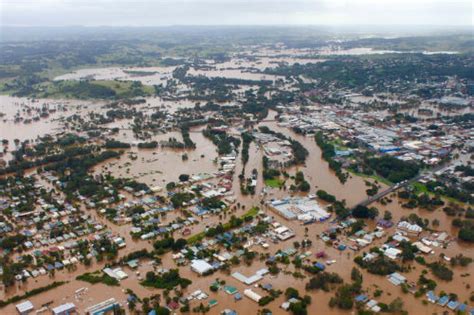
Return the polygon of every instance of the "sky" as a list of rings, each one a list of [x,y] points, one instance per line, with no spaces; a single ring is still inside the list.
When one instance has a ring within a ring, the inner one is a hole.
[[[351,25],[444,25],[460,26],[473,25],[473,0],[0,0],[0,26],[158,26],[181,25]]]

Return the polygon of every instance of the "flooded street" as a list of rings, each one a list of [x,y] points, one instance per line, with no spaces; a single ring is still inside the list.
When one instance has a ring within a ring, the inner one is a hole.
[[[386,276],[372,273],[353,262],[356,257],[376,253],[385,258],[387,249],[401,246],[392,237],[399,236],[411,242],[424,241],[445,231],[448,239],[445,243],[429,242],[433,252],[426,254],[417,253],[425,262],[394,258],[407,283],[415,286],[424,273],[437,283],[436,292],[455,293],[458,301],[469,304],[473,298],[474,264],[451,266],[448,262],[460,254],[470,257],[474,254],[472,244],[458,239],[461,222],[454,226],[453,219],[467,218],[468,202],[454,201],[455,197],[443,195],[432,211],[417,205],[410,208],[398,192],[414,190],[417,183],[429,197],[437,196],[439,190],[428,191],[428,183],[445,175],[427,172],[442,163],[450,164],[453,177],[461,177],[463,170],[455,169],[456,165],[470,165],[473,153],[460,145],[472,141],[472,130],[461,130],[451,118],[469,121],[473,105],[453,107],[442,105],[441,95],[420,101],[405,101],[411,93],[373,92],[372,87],[358,90],[332,85],[330,78],[316,79],[315,74],[326,69],[311,67],[322,64],[337,64],[346,58],[357,63],[366,57],[371,64],[384,57],[403,54],[402,50],[345,46],[343,41],[303,48],[284,44],[245,46],[217,61],[208,56],[197,56],[144,64],[148,66],[115,66],[78,69],[53,78],[56,83],[139,81],[146,87],[146,93],[138,87],[124,99],[117,99],[118,93],[106,100],[38,99],[0,95],[0,166],[28,165],[2,176],[0,203],[2,236],[20,235],[16,250],[1,250],[15,264],[31,257],[32,263],[20,268],[38,269],[51,263],[81,256],[82,261],[22,280],[23,269],[11,287],[0,289],[0,300],[5,301],[62,280],[66,284],[26,298],[37,307],[74,303],[80,315],[90,306],[114,297],[129,314],[128,289],[141,299],[158,294],[162,306],[201,290],[209,296],[202,300],[190,299],[190,309],[218,300],[207,314],[220,314],[225,308],[249,315],[266,308],[274,314],[291,314],[280,306],[287,301],[284,292],[289,286],[297,289],[302,297],[308,294],[313,301],[307,307],[307,314],[357,314],[355,307],[346,311],[329,305],[337,290],[306,290],[317,260],[326,272],[338,274],[346,284],[352,283],[351,273],[354,267],[362,272],[362,293],[387,305],[400,296],[407,314],[442,314],[445,308],[426,302],[425,292],[418,298],[391,283]],[[178,268],[180,277],[193,281],[186,289],[164,290],[143,286],[147,272],[163,273]],[[243,295],[245,289],[251,289],[263,297],[270,294],[261,287],[266,284],[284,293],[264,307],[245,296],[239,301],[222,289],[215,292],[210,287],[215,280],[223,281]],[[120,267],[127,275],[115,285],[93,284],[76,278],[86,273],[101,272],[105,267]],[[191,260],[198,258],[219,264],[211,275],[202,276],[190,268]],[[81,231],[70,240],[87,243],[85,252],[91,263],[87,267],[79,250],[66,248],[65,233],[77,230]],[[235,272],[250,276],[274,264],[281,269],[266,274],[253,284],[245,284],[231,275]],[[444,281],[434,276],[430,264],[441,261],[453,271],[453,281]],[[422,165],[413,172],[389,181],[391,166],[397,162],[407,168],[413,162]],[[69,153],[34,164],[43,144],[40,138],[51,134],[50,150],[41,154]],[[400,221],[414,221],[413,216],[426,223],[417,235],[396,228]],[[289,196],[298,200],[298,214],[294,218],[278,210],[276,204],[288,204]],[[367,207],[377,207],[378,215],[357,217],[353,208],[368,200]],[[122,259],[143,249],[148,251],[133,270]],[[371,165],[367,177],[358,176],[374,157],[391,158],[385,165]],[[293,139],[307,151],[307,156],[298,161]],[[16,314],[15,302],[0,309],[0,314]],[[323,218],[304,219],[315,209],[328,215]],[[249,137],[247,163],[243,162],[244,138]],[[287,239],[276,231],[283,227],[295,234]],[[342,201],[347,215],[339,216],[336,201]],[[347,181],[343,184],[333,169],[347,173]],[[173,237],[173,245],[157,245],[157,241]],[[450,206],[462,209],[448,217],[445,207]],[[378,228],[387,211],[390,215],[387,226]],[[104,258],[110,249],[104,239],[111,243],[115,256]],[[309,211],[301,201],[312,200],[314,208]],[[186,246],[174,248],[175,240],[182,238]],[[437,51],[438,55],[458,55],[455,51]],[[248,265],[243,259],[252,252],[256,254]],[[324,83],[326,79],[332,90],[324,95]],[[266,171],[278,171],[276,176],[263,177]],[[450,87],[465,86],[451,78]],[[421,50],[416,56],[430,56],[432,52]],[[371,186],[376,188],[374,200],[369,199]],[[382,198],[376,194],[386,191],[392,192]],[[299,256],[305,269],[295,264]],[[65,140],[59,137],[69,134],[76,136]],[[299,73],[307,65],[309,74]],[[299,245],[308,240],[312,241],[310,246]],[[457,187],[469,186],[469,179]],[[347,70],[336,68],[334,75]],[[173,66],[156,66],[165,62]]]

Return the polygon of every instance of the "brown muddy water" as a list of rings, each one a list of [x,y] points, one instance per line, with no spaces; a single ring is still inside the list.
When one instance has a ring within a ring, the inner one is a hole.
[[[176,150],[167,148],[145,149],[131,148],[120,159],[106,162],[94,168],[94,173],[109,172],[118,177],[132,177],[153,186],[165,186],[168,181],[177,181],[180,174],[215,173],[219,166],[213,162],[217,155],[214,145],[196,128],[191,131],[191,138],[196,144],[196,150]],[[105,261],[88,267],[79,264],[75,270],[55,272],[54,281],[69,281],[66,285],[30,298],[37,309],[43,304],[50,302],[55,306],[67,302],[74,302],[81,313],[90,306],[113,296],[125,306],[126,296],[124,289],[131,289],[141,297],[164,292],[161,290],[145,288],[139,284],[138,274],[124,266],[129,278],[121,282],[119,287],[108,287],[101,284],[93,285],[75,280],[78,275],[103,268]],[[263,124],[299,141],[308,149],[309,155],[305,165],[291,168],[290,175],[301,169],[311,184],[311,193],[323,189],[341,199],[345,199],[350,207],[366,197],[364,179],[352,175],[345,184],[341,184],[321,156],[321,152],[313,138],[299,135],[270,121]],[[200,288],[209,294],[209,299],[218,299],[218,305],[210,310],[210,314],[217,314],[225,308],[234,309],[240,314],[256,314],[257,304],[245,297],[237,303],[223,291],[212,293],[209,289],[210,284],[217,278],[225,280],[227,284],[237,287],[241,294],[247,287],[222,271],[206,277],[200,277],[193,273],[188,266],[179,267],[181,275],[192,280],[192,285],[184,291],[186,295]],[[402,297],[406,310],[411,314],[440,314],[446,309],[430,304],[426,306],[409,294],[404,295],[399,287],[392,286],[384,277],[376,276],[363,272],[365,289],[372,295],[377,288],[384,292],[378,301],[388,303],[398,296]],[[260,283],[271,283],[275,289],[285,290],[289,286],[295,287],[302,295],[309,294],[312,298],[308,314],[349,314],[354,313],[329,308],[328,302],[333,293],[315,292],[305,292],[305,286],[309,278],[297,279],[283,272],[276,276],[267,275]],[[337,272],[349,283],[354,257],[359,254],[348,250],[341,252],[324,244],[317,236],[328,227],[329,223],[307,225],[307,235],[314,243],[309,249],[313,254],[324,249],[329,258],[337,261],[326,269],[331,272]],[[288,196],[288,192],[276,189],[268,189],[266,195],[262,196],[264,185],[260,176],[255,196],[241,196],[237,175],[242,171],[242,163],[239,155],[236,162],[233,190],[236,200],[246,208],[237,208],[234,212],[238,216],[254,205],[260,205],[260,201]],[[456,231],[451,226],[450,221],[440,209],[431,212],[420,209],[409,210],[402,208],[396,197],[392,197],[393,202],[386,205],[376,204],[382,214],[386,210],[391,211],[395,222],[411,213],[416,213],[431,220],[439,219],[440,225],[437,229],[455,235]],[[472,263],[469,267],[455,268],[454,280],[450,282],[438,281],[437,294],[441,290],[458,294],[460,302],[469,300],[472,289],[466,289],[466,285],[474,283],[474,267]],[[115,233],[125,237],[128,246],[120,252],[120,256],[144,248],[152,249],[151,242],[132,240],[129,234],[130,225],[115,225],[96,215],[94,211],[84,210],[105,224]],[[269,249],[254,247],[257,252],[274,254],[277,250],[292,247],[293,241],[305,239],[304,227],[295,221],[286,221],[264,207],[263,209],[296,232],[296,237],[285,242],[271,245]],[[0,300],[49,284],[54,280],[45,275],[18,285],[5,292],[0,292]],[[473,257],[473,247],[453,241],[446,249],[435,248],[435,253],[427,260],[436,260],[441,252],[450,257],[460,253]],[[19,133],[24,139],[35,138],[40,132],[50,132],[54,125],[51,115],[48,120],[38,122],[37,128],[22,127]],[[253,142],[249,150],[250,157],[245,173],[248,178],[255,167],[262,174],[262,149]],[[231,269],[249,275],[263,267],[264,263],[257,260],[250,266],[242,264]],[[193,234],[202,231],[205,225],[215,224],[221,220],[216,216],[208,216],[191,229]],[[8,119],[0,123],[1,138],[7,137],[16,138],[14,125],[9,125]],[[282,296],[266,307],[276,314],[288,314],[279,307],[285,301]],[[6,98],[2,103],[9,101],[7,116],[15,115],[16,110],[11,110],[9,106],[22,108],[20,99]],[[406,275],[410,281],[416,281],[423,269],[419,264],[413,264],[415,269]],[[153,140],[159,141],[174,137],[181,141],[180,132],[171,132],[166,134],[153,136]],[[130,131],[121,129],[117,139],[130,142],[136,141]],[[177,268],[169,253],[163,256],[162,268]],[[154,268],[144,261],[139,268],[140,277]],[[0,310],[0,314],[16,314],[13,304]],[[89,288],[80,298],[74,292],[83,287]],[[189,160],[183,161],[181,157],[185,151]],[[252,288],[260,294],[265,295],[261,288]],[[121,126],[126,126],[128,121],[116,122]],[[270,112],[269,121],[275,116],[276,112]],[[191,301],[191,307],[198,305],[198,301]],[[293,271],[293,266],[289,266],[287,271]],[[394,232],[394,227],[386,232]]]

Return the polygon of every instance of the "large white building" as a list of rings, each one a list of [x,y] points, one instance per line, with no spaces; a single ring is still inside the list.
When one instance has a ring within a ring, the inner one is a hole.
[[[212,265],[211,265],[204,260],[198,259],[194,260],[192,260],[191,265],[191,270],[201,275],[205,274],[213,270],[213,269]]]
[[[332,215],[321,206],[317,201],[310,198],[283,198],[285,199],[271,201],[269,206],[280,215],[289,220],[297,219],[303,222],[321,222],[327,220]]]

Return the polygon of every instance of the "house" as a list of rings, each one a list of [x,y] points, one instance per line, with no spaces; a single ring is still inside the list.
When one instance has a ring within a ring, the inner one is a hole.
[[[446,306],[446,304],[447,304],[449,300],[449,296],[444,295],[446,296],[441,297],[437,302],[438,305],[442,306]]]
[[[113,298],[106,300],[90,307],[86,309],[86,314],[91,315],[97,315],[112,311],[117,309],[121,306],[120,305],[115,299],[116,298]]]
[[[119,281],[127,278],[128,276],[121,268],[117,268],[112,270],[111,268],[105,268],[104,267],[103,272],[110,277],[114,278]]]
[[[398,257],[402,252],[401,250],[395,248],[389,247],[391,248],[386,249],[384,253],[384,255],[393,260],[397,259]]]
[[[430,291],[426,293],[427,300],[432,303],[436,303],[439,299],[439,297],[435,295],[436,294],[432,291]]]
[[[287,301],[286,301],[279,306],[284,310],[287,311],[290,309],[291,304],[296,303],[300,302],[299,301],[299,300],[295,298],[292,298]]]
[[[458,307],[460,303],[456,301],[450,301],[449,303],[448,301],[447,307],[452,310],[456,310]]]
[[[368,253],[363,257],[363,261],[365,262],[369,262],[373,260],[377,257],[378,257],[378,254],[376,253]]]
[[[131,269],[135,269],[138,268],[139,262],[139,260],[138,259],[134,259],[129,261],[128,260],[127,264]]]
[[[357,295],[359,296],[355,297],[355,301],[360,303],[364,303],[368,301],[368,297],[366,295],[360,294],[362,295]]]
[[[252,300],[258,303],[262,297],[258,294],[252,290],[251,289],[248,289],[244,290],[244,295],[248,297]]]
[[[283,241],[293,237],[295,236],[295,233],[290,229],[284,226],[277,227],[274,231],[279,239]]]
[[[212,265],[211,265],[204,260],[198,259],[194,260],[192,260],[191,266],[191,270],[199,274],[199,275],[203,275],[208,273],[212,271],[213,269]]]
[[[265,274],[269,273],[268,269],[264,268],[259,270],[255,273],[255,274],[248,277],[238,272],[236,272],[232,273],[232,277],[247,285],[250,285],[256,282],[261,280]]]
[[[16,308],[20,315],[25,315],[33,311],[34,307],[32,303],[28,300],[26,300],[26,301],[16,305]]]
[[[419,251],[425,254],[429,254],[432,253],[433,250],[428,246],[427,246],[421,242],[418,241],[412,244],[417,247]]]
[[[400,221],[397,226],[398,229],[405,231],[409,233],[416,234],[416,235],[420,234],[423,230],[423,228],[416,224],[410,224],[409,222],[405,221]]]
[[[378,311],[379,313],[381,309],[379,305],[378,307],[378,302],[375,300],[371,300],[366,303],[366,307],[370,310],[377,313]]]
[[[52,311],[53,315],[68,315],[75,311],[76,307],[75,304],[71,303],[66,303],[53,308]]]
[[[325,270],[325,266],[321,263],[320,262],[316,262],[314,265],[314,267],[318,268],[319,270],[323,271]]]
[[[402,285],[400,284],[406,283],[406,278],[400,274],[396,272],[394,272],[388,276],[388,280],[393,284],[397,286]]]

